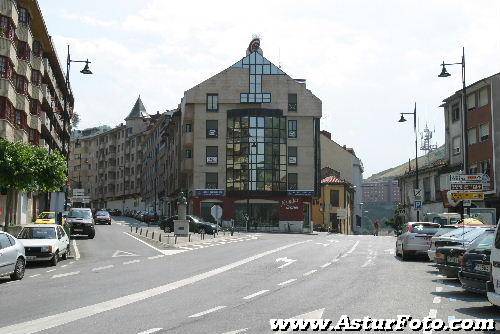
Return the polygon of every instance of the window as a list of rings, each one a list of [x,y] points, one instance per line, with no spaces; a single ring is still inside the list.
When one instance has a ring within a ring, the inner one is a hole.
[[[430,180],[430,178],[429,177],[425,177],[423,180],[424,201],[425,202],[430,202],[431,198]]]
[[[288,146],[288,164],[291,165],[296,165],[297,163],[297,147]]]
[[[478,172],[478,168],[477,164],[472,164],[474,165],[470,165],[469,168],[469,174],[477,174]]]
[[[0,77],[3,78],[10,79],[12,76],[13,67],[11,62],[9,58],[1,56],[0,57]]]
[[[330,190],[330,205],[333,207],[339,207],[340,205],[340,194],[339,190]]]
[[[296,173],[288,173],[288,189],[291,190],[297,190],[298,188],[298,174]]]
[[[206,179],[205,189],[218,189],[218,173],[205,173]]]
[[[216,120],[207,120],[206,123],[206,138],[217,138],[218,136],[218,121]]]
[[[40,42],[34,39],[32,47],[32,52],[34,56],[41,58],[43,55],[43,50],[42,46]]]
[[[479,107],[482,107],[488,104],[489,103],[488,88],[486,87],[484,88],[482,88],[479,92]]]
[[[16,82],[15,80],[16,91],[20,94],[28,94],[28,81],[25,77],[20,75],[16,75]]]
[[[17,49],[17,55],[19,59],[26,61],[30,61],[30,59],[31,51],[28,43],[24,41],[18,40],[16,41]]]
[[[476,93],[472,93],[467,96],[467,109],[470,110],[474,110],[476,107]]]
[[[477,128],[473,127],[475,128],[472,128],[468,129],[468,145],[471,145],[477,143]]]
[[[27,26],[31,26],[31,17],[29,11],[25,8],[21,7],[20,6],[18,10],[19,14],[19,22],[23,25]]]
[[[453,106],[452,104],[452,110],[451,108],[452,114],[452,121],[455,122],[459,120],[460,120],[460,111],[459,106],[458,104],[454,104]]]
[[[297,120],[288,120],[288,138],[297,138]]]
[[[288,94],[288,111],[296,112],[297,110],[297,94]]]
[[[452,139],[452,153],[453,155],[457,155],[460,154],[461,150],[461,143],[460,136],[457,136]]]
[[[39,101],[35,99],[31,98],[30,97],[30,102],[29,109],[31,114],[33,115],[37,115],[40,113],[41,109],[41,105]]]
[[[487,124],[481,124],[480,127],[480,141],[483,142],[487,140],[488,140],[489,136],[489,123],[485,123]]]
[[[207,107],[207,111],[213,112],[217,112],[218,110],[218,94],[207,94],[207,102],[206,100]]]
[[[12,246],[12,245],[9,238],[8,238],[6,234],[0,234],[0,249],[4,249]]]
[[[218,162],[218,147],[216,146],[207,146],[206,149],[206,163],[209,164],[217,164]]]
[[[185,132],[187,133],[191,133],[192,131],[192,124],[188,123],[186,123],[185,126]]]
[[[0,23],[1,33],[4,37],[12,40],[14,37],[14,26],[11,18],[3,15],[0,15]]]
[[[489,175],[490,173],[490,164],[489,160],[485,160],[480,163],[481,167],[481,173]]]
[[[191,159],[192,157],[192,150],[190,149],[186,149],[185,152],[185,158],[187,159]]]
[[[439,175],[435,175],[434,177],[434,181],[435,199],[437,201],[441,201],[442,199],[440,185],[440,177]]]
[[[31,81],[33,85],[35,85],[40,86],[42,82],[42,75],[40,71],[36,70],[32,70],[31,75]]]

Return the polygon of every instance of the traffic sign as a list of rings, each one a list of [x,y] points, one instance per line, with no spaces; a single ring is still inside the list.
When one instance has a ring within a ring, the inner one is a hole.
[[[472,184],[468,183],[464,184],[465,183],[451,183],[450,186],[450,190],[454,191],[467,192],[482,192],[483,190],[483,184],[481,183],[476,183]]]
[[[471,207],[471,200],[463,200],[463,206],[466,207]]]
[[[76,188],[77,189],[73,189],[73,196],[84,196],[84,189]]]
[[[458,174],[454,175],[450,175],[450,183],[482,183],[483,179],[483,175],[481,174],[472,174],[468,175],[464,174]]]
[[[347,209],[341,208],[339,209],[337,209],[337,218],[340,219],[347,219]]]
[[[480,193],[462,192],[459,192],[455,193],[451,193],[451,195],[452,199],[456,201],[467,200],[484,200],[484,193]]]
[[[218,222],[221,219],[222,215],[222,210],[221,206],[217,205],[215,205],[211,207],[211,213],[212,217],[216,219]]]
[[[414,201],[414,209],[417,210],[421,209],[422,207],[422,201],[418,200],[416,201]]]

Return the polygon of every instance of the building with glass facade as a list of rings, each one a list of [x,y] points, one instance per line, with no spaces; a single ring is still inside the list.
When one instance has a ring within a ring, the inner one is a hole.
[[[311,226],[311,206],[320,189],[320,120],[322,113],[322,101],[306,88],[305,79],[294,79],[264,57],[258,39],[253,39],[247,50],[246,56],[228,68],[185,92],[179,107],[182,130],[180,134],[181,189],[187,191],[190,213],[211,219],[210,208],[216,204],[223,208],[223,220],[233,220],[238,229],[274,231],[308,231]]]

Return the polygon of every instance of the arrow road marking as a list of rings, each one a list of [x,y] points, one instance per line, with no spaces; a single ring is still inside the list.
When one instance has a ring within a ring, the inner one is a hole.
[[[117,250],[112,256],[113,258],[118,257],[125,257],[134,256],[138,256],[138,255],[133,253]]]
[[[282,258],[278,258],[277,257],[276,262],[284,262],[286,263],[278,267],[278,269],[281,269],[297,261],[298,260],[290,259],[286,258],[288,257],[284,257]]]

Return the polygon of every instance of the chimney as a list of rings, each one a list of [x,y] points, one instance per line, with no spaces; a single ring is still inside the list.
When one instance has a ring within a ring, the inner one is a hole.
[[[331,133],[325,130],[321,130],[321,134],[322,134],[326,137],[331,140]]]

